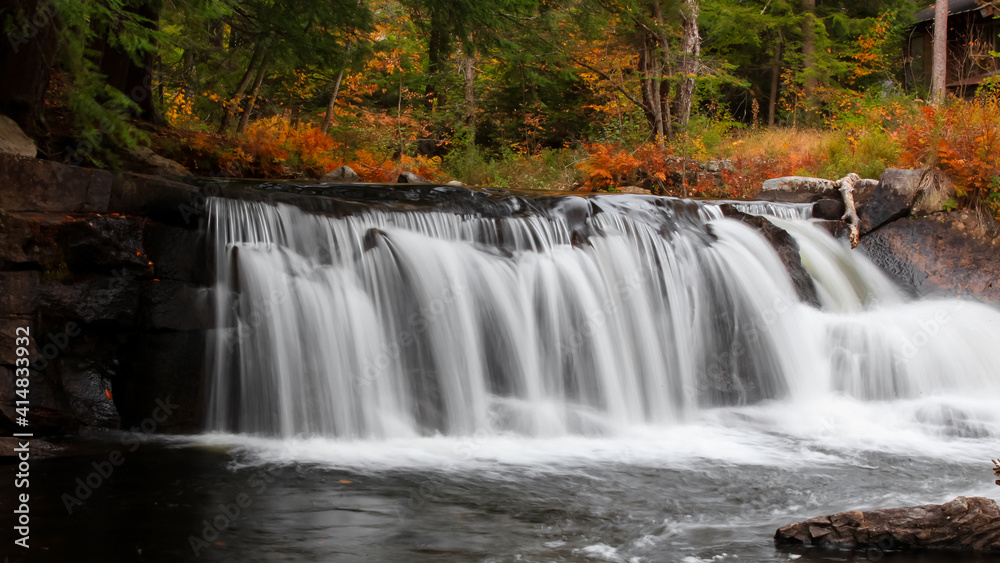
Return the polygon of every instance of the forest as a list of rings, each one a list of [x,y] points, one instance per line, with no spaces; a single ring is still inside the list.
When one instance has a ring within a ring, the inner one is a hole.
[[[995,78],[932,105],[925,86],[907,78],[907,40],[926,1],[734,0],[510,0],[106,0],[98,3],[60,0],[4,0],[3,21],[6,39],[0,60],[0,109],[37,140],[43,157],[78,164],[116,168],[136,146],[148,146],[198,175],[276,178],[317,177],[346,163],[366,181],[391,181],[403,170],[432,180],[525,189],[617,190],[627,186],[670,195],[725,197],[750,196],[764,178],[795,173],[837,178],[850,171],[875,178],[886,166],[935,166],[950,172],[959,188],[957,206],[984,203],[996,211],[1000,173],[1000,115]],[[704,162],[720,161],[723,182],[703,180]],[[996,40],[984,60],[995,66]]]

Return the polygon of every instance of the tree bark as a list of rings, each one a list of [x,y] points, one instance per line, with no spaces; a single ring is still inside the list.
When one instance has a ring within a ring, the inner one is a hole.
[[[678,93],[677,114],[678,123],[682,129],[686,130],[689,120],[695,88],[695,77],[697,73],[698,57],[700,57],[700,46],[701,40],[698,26],[699,0],[684,0],[682,11],[682,34],[680,48],[682,52],[681,66],[682,78]]]
[[[780,43],[775,47],[775,52],[772,64],[771,80],[768,109],[768,122],[769,126],[774,126],[775,122],[778,93],[781,68],[780,64],[781,60],[781,46]]]
[[[476,126],[476,105],[475,82],[475,59],[472,55],[462,57],[461,62],[464,84],[465,111],[464,120],[465,126],[469,129],[468,142],[470,146],[475,146]]]
[[[124,93],[138,108],[137,117],[166,126],[166,121],[155,108],[153,89],[153,70],[155,66],[155,52],[152,50],[144,54],[141,66],[135,64],[132,58],[127,52],[104,41],[100,46],[100,71],[106,78],[107,84]],[[149,21],[144,26],[154,30],[158,27],[159,15],[158,8],[150,3],[133,3],[126,9]]]
[[[346,66],[341,68],[335,80],[324,119],[321,125],[321,132],[325,134],[328,132],[332,123],[333,115],[335,104],[346,68]]]
[[[260,60],[264,54],[263,43],[258,43],[256,46],[250,62],[244,75],[238,85],[231,99],[224,104],[223,113],[217,133],[221,134],[225,133],[230,124],[233,113],[238,108],[243,96],[253,77],[254,69],[258,67]]]
[[[939,105],[945,100],[946,89],[948,15],[949,9],[948,0],[936,0],[935,9],[931,87],[931,100],[934,105]]]
[[[10,35],[3,34],[0,38],[3,42],[0,54],[0,112],[14,120],[28,136],[39,138],[46,130],[43,114],[45,94],[48,87],[51,65],[58,49],[57,11],[54,3],[43,0],[4,0],[0,5],[0,15],[23,13],[25,19],[14,19],[14,28]]]
[[[256,102],[258,92],[264,78],[269,61],[269,57],[264,56],[259,67],[250,93],[245,105],[241,118],[237,127],[237,134],[242,134],[245,130],[249,120],[249,117],[253,110]]]
[[[802,11],[803,15],[802,26],[802,44],[804,87],[804,95],[807,100],[811,98],[817,85],[815,63],[815,25],[814,21],[815,13],[815,0],[802,0]]]

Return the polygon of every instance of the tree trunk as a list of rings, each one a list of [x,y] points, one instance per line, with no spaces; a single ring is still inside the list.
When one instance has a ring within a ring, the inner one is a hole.
[[[815,25],[814,21],[815,13],[815,0],[802,0],[802,11],[803,15],[802,26],[802,50],[803,60],[804,94],[807,101],[812,97],[817,84],[815,64]]]
[[[776,46],[772,67],[768,112],[768,122],[769,126],[775,126],[776,110],[781,68],[780,64],[781,60],[781,46],[780,43]]]
[[[935,7],[933,42],[933,53],[931,87],[931,97],[933,105],[939,105],[944,101],[946,90],[946,84],[948,17],[949,8],[947,0],[937,0]]]
[[[699,0],[684,0],[682,11],[682,34],[680,48],[682,52],[681,68],[682,78],[678,93],[677,112],[678,123],[682,129],[686,130],[689,121],[695,87],[695,78],[698,68],[700,53],[700,44],[701,40],[698,26]]]
[[[259,67],[250,93],[245,105],[241,118],[237,127],[237,134],[242,134],[245,130],[249,120],[249,117],[254,108],[258,91],[263,81],[269,61],[269,57],[264,56]]]
[[[663,27],[662,7],[658,1],[652,3],[652,13],[655,26],[655,32],[652,45],[653,49],[652,53],[654,77],[652,86],[653,94],[651,101],[655,109],[656,121],[655,132],[657,136],[657,143],[659,148],[664,149],[666,138],[672,136],[669,102],[669,84],[664,80],[665,76],[664,72],[668,55],[667,39]]]
[[[470,146],[474,146],[477,126],[476,121],[475,68],[475,59],[472,55],[461,58],[461,62],[464,84],[465,110],[464,122],[469,131],[468,138],[468,142]]]
[[[260,61],[264,54],[263,44],[259,43],[256,46],[250,62],[244,75],[238,85],[231,99],[224,104],[222,117],[217,132],[221,134],[225,133],[229,126],[233,114],[238,107],[247,88],[253,78],[253,71],[259,65]]]
[[[0,51],[0,112],[11,118],[31,137],[39,137],[47,130],[43,116],[45,94],[48,87],[51,65],[58,49],[57,6],[51,2],[35,0],[2,0],[0,12],[0,20],[11,14],[14,24],[10,34],[2,36],[3,46]],[[23,12],[24,19],[12,17]]]
[[[324,119],[321,125],[321,132],[325,134],[328,132],[332,123],[333,115],[335,104],[346,68],[346,66],[341,68],[335,80]]]
[[[142,66],[136,65],[130,55],[122,49],[114,47],[105,41],[101,46],[100,72],[105,75],[107,84],[124,93],[138,108],[137,117],[166,126],[166,121],[155,108],[153,89],[153,71],[155,64],[155,52],[152,50],[144,54]],[[158,27],[159,13],[157,8],[150,3],[137,3],[131,5],[128,10],[148,20],[147,27],[154,30]]]

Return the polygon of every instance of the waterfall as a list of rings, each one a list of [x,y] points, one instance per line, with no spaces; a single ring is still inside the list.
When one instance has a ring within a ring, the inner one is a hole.
[[[964,300],[908,301],[873,264],[809,223],[809,207],[741,202],[739,211],[765,216],[792,235],[819,297],[820,307],[801,302],[778,254],[756,230],[723,216],[718,204],[639,196],[562,196],[535,203],[513,197],[493,202],[488,213],[413,204],[366,205],[331,217],[287,204],[217,198],[208,200],[216,270],[216,328],[211,346],[209,429],[282,437],[309,436],[369,439],[506,433],[529,436],[610,435],[636,425],[679,424],[711,408],[775,401],[810,402],[835,394],[872,402],[951,393],[996,397],[999,385],[993,366],[1000,365],[1000,311]]]

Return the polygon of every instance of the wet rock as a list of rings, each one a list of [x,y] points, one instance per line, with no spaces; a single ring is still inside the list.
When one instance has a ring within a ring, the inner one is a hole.
[[[104,364],[93,362],[88,359],[71,359],[59,360],[57,368],[61,375],[62,389],[66,396],[69,411],[76,420],[88,426],[118,429],[121,421],[114,401],[105,394],[112,389],[111,382],[115,374],[106,369]]]
[[[148,261],[143,250],[143,240],[142,235],[144,220],[139,218],[88,215],[90,216],[66,217],[59,223],[56,242],[61,250],[63,259],[70,271],[77,273],[99,272],[105,274],[117,269],[137,275],[149,269]]]
[[[0,153],[9,154],[33,158],[37,153],[37,148],[33,140],[23,132],[16,122],[4,115],[0,115]]]
[[[100,321],[112,321],[129,326],[133,324],[139,304],[139,289],[137,284],[127,276],[116,272],[115,276],[92,276],[67,282],[55,281],[43,284],[38,289],[38,311],[51,318],[80,319],[85,322]]]
[[[325,174],[319,178],[319,181],[324,182],[343,182],[347,183],[354,182],[360,182],[361,178],[353,169],[345,165]]]
[[[28,449],[30,453],[31,459],[36,459],[52,457],[62,450],[62,448],[44,440],[7,437],[0,437],[0,458],[10,458],[17,457],[19,453],[18,449],[23,443],[28,443]]]
[[[193,175],[189,170],[179,163],[175,161],[161,156],[157,154],[151,149],[147,147],[138,147],[130,151],[129,155],[132,159],[127,164],[130,171],[144,174],[179,177],[193,177]]]
[[[949,213],[939,213],[925,217],[900,219],[862,237],[859,248],[873,261],[913,295],[966,296],[984,300],[1000,306],[1000,224],[986,214],[980,215],[973,210]]]
[[[812,278],[801,263],[798,244],[792,236],[763,217],[742,213],[730,204],[724,204],[720,207],[724,216],[738,220],[760,232],[774,248],[789,274],[799,298],[804,302],[819,307],[818,295]]]
[[[202,428],[205,404],[204,385],[206,336],[204,331],[137,332],[128,342],[128,349],[124,354],[119,376],[115,382],[114,398],[121,414],[123,428],[139,427],[146,432],[199,432]],[[152,426],[152,430],[142,427],[144,423]]]
[[[798,545],[817,546],[834,549],[859,549],[878,548],[884,550],[943,549],[1000,553],[1000,509],[993,500],[980,497],[959,497],[946,504],[884,509],[863,512],[853,511],[815,518],[778,529],[774,541],[779,545]]]
[[[396,181],[396,183],[430,183],[430,181],[414,173],[407,171],[403,171],[405,172],[401,172]]]
[[[835,181],[825,179],[799,176],[790,176],[766,180],[763,184],[761,189],[754,198],[758,200],[788,203],[809,203],[824,199],[837,199],[841,197]]]
[[[39,271],[14,271],[12,272],[0,272],[0,316],[23,315],[33,310],[39,282]]]
[[[153,264],[153,277],[163,280],[176,280],[205,285],[211,283],[211,277],[205,235],[203,231],[183,228],[152,221],[146,221],[143,232],[143,246],[149,259]]]
[[[812,207],[812,216],[817,219],[830,220],[837,221],[842,219],[846,209],[843,199],[822,199],[815,202]]]
[[[208,289],[173,280],[160,280],[140,282],[140,325],[148,328],[172,330],[205,330],[213,328],[213,310]]]

